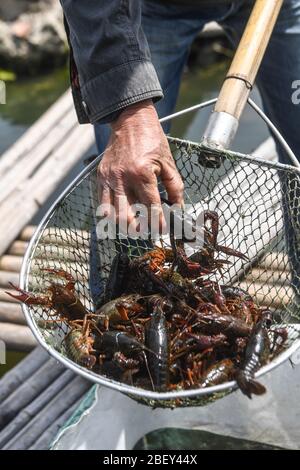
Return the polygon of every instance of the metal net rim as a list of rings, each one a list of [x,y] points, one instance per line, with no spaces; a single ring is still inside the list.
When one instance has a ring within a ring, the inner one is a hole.
[[[287,171],[291,171],[300,175],[300,168],[290,165],[284,164],[279,162],[269,161],[259,157],[249,154],[245,154],[238,152],[229,150],[225,150],[220,148],[209,146],[203,143],[199,143],[183,139],[167,136],[169,143],[177,145],[181,145],[192,151],[198,151],[208,152],[209,154],[213,154],[226,157],[229,159],[251,163],[255,163],[276,170]]]
[[[29,326],[38,342],[53,357],[67,367],[85,378],[93,382],[116,390],[131,396],[142,397],[151,400],[173,400],[179,398],[191,398],[200,396],[211,395],[221,392],[228,391],[232,391],[237,388],[236,381],[227,382],[220,385],[203,388],[198,388],[187,390],[180,390],[169,392],[155,392],[124,384],[112,379],[97,374],[82,367],[66,357],[52,346],[48,344],[35,321],[31,308],[24,304],[22,306],[25,317]],[[21,289],[27,289],[28,285],[32,256],[47,225],[55,213],[56,208],[72,193],[81,182],[85,178],[93,171],[101,158],[101,154],[86,168],[77,177],[66,189],[54,203],[43,218],[31,240],[27,249],[24,257],[20,275],[20,285]],[[170,143],[179,144],[189,147],[192,150],[208,150],[213,153],[216,152],[236,159],[263,165],[271,168],[296,172],[300,175],[300,170],[294,167],[274,162],[268,162],[260,158],[229,151],[223,151],[208,147],[205,145],[175,138],[169,137]],[[300,346],[300,339],[295,339],[291,345],[283,352],[269,363],[261,368],[254,376],[260,377],[279,366],[293,354]]]

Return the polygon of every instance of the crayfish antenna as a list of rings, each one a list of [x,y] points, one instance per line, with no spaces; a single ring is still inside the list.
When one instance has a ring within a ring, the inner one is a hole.
[[[42,268],[41,270],[50,274],[52,274],[64,279],[67,281],[67,287],[68,285],[71,289],[73,288],[75,284],[75,280],[72,274],[69,273],[64,270],[60,269],[52,268]]]
[[[10,281],[9,285],[20,294],[15,294],[6,291],[5,293],[19,301],[24,303],[28,305],[48,305],[48,299],[44,297],[35,296],[35,295],[31,293],[21,289],[12,283]]]
[[[144,358],[145,364],[149,377],[153,391],[155,391],[155,388],[153,380],[149,367],[147,357],[145,353],[145,351],[142,352]]]
[[[156,353],[155,352],[144,345],[143,346],[143,351],[145,351],[149,352],[155,356],[158,357],[158,354]]]

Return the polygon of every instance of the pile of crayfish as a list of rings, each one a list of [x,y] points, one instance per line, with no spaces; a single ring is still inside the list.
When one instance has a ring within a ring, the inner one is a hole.
[[[184,389],[209,387],[235,379],[242,392],[251,398],[252,394],[259,395],[265,393],[265,387],[254,378],[256,371],[281,351],[287,339],[287,330],[274,326],[272,312],[257,305],[249,293],[239,287],[223,285],[211,279],[211,275],[222,270],[222,266],[230,264],[228,257],[236,257],[247,260],[245,255],[231,248],[219,245],[217,241],[219,225],[217,212],[205,211],[204,246],[191,256],[187,256],[182,242],[170,234],[171,246],[167,248],[155,247],[140,256],[131,258],[125,253],[119,252],[113,260],[99,308],[94,313],[87,310],[75,292],[75,280],[68,272],[55,269],[45,269],[51,274],[63,278],[65,282],[51,282],[46,296],[37,296],[13,286],[19,292],[10,295],[29,305],[41,305],[54,313],[55,321],[68,323],[69,329],[63,341],[66,354],[79,365],[121,382],[159,392]],[[226,255],[226,259],[220,258],[220,254]]]

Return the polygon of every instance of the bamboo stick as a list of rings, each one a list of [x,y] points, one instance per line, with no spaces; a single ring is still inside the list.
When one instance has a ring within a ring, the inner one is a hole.
[[[64,261],[69,261],[80,262],[80,265],[83,258],[84,264],[89,254],[89,246],[79,246],[75,248],[70,245],[65,245],[57,246],[57,240],[55,240],[53,245],[50,244],[46,245],[42,243],[38,246],[34,256],[41,257],[46,257],[52,260],[55,259],[60,259]]]
[[[227,113],[239,119],[243,110],[255,79],[281,8],[283,0],[256,0],[255,4],[229,70],[225,81],[220,92],[218,100],[215,106],[215,111]]]
[[[0,404],[19,387],[30,377],[42,367],[49,359],[49,354],[41,347],[37,347],[29,354],[12,369],[5,374],[0,381]]]
[[[254,283],[249,284],[246,282],[242,282],[238,285],[240,287],[248,292],[252,296],[253,296],[260,305],[268,305],[272,307],[281,307],[283,308],[289,304],[294,297],[294,293],[292,287],[276,287],[264,284]]]
[[[260,267],[252,270],[246,277],[246,281],[264,283],[271,285],[277,284],[289,286],[291,282],[290,279],[290,273],[287,271],[280,271],[266,270]]]
[[[260,265],[262,268],[275,270],[284,271],[289,267],[289,260],[287,255],[283,253],[274,253],[274,252],[269,254],[261,261]]]
[[[50,254],[54,257],[60,258],[63,257],[68,260],[75,260],[82,253],[88,252],[89,248],[89,233],[82,230],[76,230],[78,241],[72,247],[72,240],[70,235],[66,229],[59,229],[59,235],[53,229],[48,235],[48,231],[44,234],[39,246],[40,250],[45,250],[45,254]],[[24,256],[28,246],[28,241],[16,240],[12,244],[7,251],[8,255],[19,256]]]
[[[28,246],[28,242],[20,240],[15,240],[9,248],[7,252],[8,254],[18,256],[24,256],[26,250]]]
[[[7,292],[11,293],[12,294],[16,294],[16,293],[12,288],[8,289],[6,289],[0,288],[0,302],[13,303],[15,304],[18,301],[6,293]]]
[[[94,142],[94,135],[91,126],[83,128],[77,128],[66,138],[64,142],[39,169],[32,178],[28,179],[23,188],[16,188],[14,196],[0,206],[0,215],[7,223],[5,234],[0,234],[0,254],[5,252],[24,226],[30,221],[37,211],[46,201],[49,196],[63,179],[68,171],[81,159],[83,154],[89,149]],[[32,191],[27,191],[29,186]],[[20,207],[22,207],[22,211],[20,213]]]
[[[18,256],[10,255],[4,255],[0,257],[0,270],[5,271],[10,271],[19,273],[22,265],[22,258]]]
[[[3,175],[13,167],[14,163],[20,160],[25,155],[32,150],[34,146],[47,137],[49,131],[68,110],[73,108],[73,103],[70,89],[63,94],[61,98],[54,103],[35,123],[35,124],[28,129],[18,141],[1,156],[0,165],[0,175]]]
[[[21,410],[35,399],[61,375],[64,370],[64,366],[51,358],[45,363],[17,389],[0,404],[0,430],[2,430]]]
[[[71,274],[78,276],[82,275],[84,279],[87,279],[89,275],[89,266],[84,263],[80,264],[73,262],[63,262],[59,260],[55,259],[47,259],[47,263],[43,258],[37,258],[32,262],[31,269],[31,274],[38,274],[42,268],[46,267],[49,268],[58,268],[63,270]],[[78,277],[79,281],[81,279]]]
[[[9,271],[0,271],[0,286],[3,287],[9,287],[9,282],[11,282],[17,285],[18,285],[19,281],[19,275],[17,272]]]
[[[50,402],[57,394],[61,392],[68,383],[75,377],[75,373],[69,370],[65,370],[57,379],[38,396],[31,402],[21,410],[19,414],[0,432],[0,449],[11,439],[19,432],[39,413],[44,409],[45,409]]]
[[[30,284],[36,287],[37,281],[40,285],[40,281],[44,279],[46,274],[48,281],[62,279],[48,273],[45,274],[44,269],[59,269],[73,275],[76,281],[86,283],[89,277],[90,267],[89,265],[83,262],[66,261],[62,261],[62,258],[52,259],[49,255],[46,258],[41,256],[38,258],[34,258],[30,267]],[[17,285],[19,284],[19,271],[16,269],[20,263],[13,257],[9,255],[6,255],[0,258],[0,266],[3,270],[0,270],[0,292],[4,290],[10,290],[9,283],[11,282]],[[4,263],[1,263],[2,258]]]
[[[35,232],[37,227],[33,225],[28,225],[24,228],[23,228],[19,236],[20,240],[25,241],[29,241],[32,237],[34,233]]]
[[[0,270],[6,272],[19,273],[22,265],[23,260],[20,256],[8,255],[3,255],[0,259]],[[64,261],[59,263],[59,268],[68,271],[81,271],[87,273],[89,268],[86,263],[80,263],[80,269],[78,263],[68,260]],[[55,258],[53,259],[47,259],[47,267],[53,268],[58,266],[57,261],[62,258]],[[32,270],[33,272],[39,269],[39,260],[44,258],[40,252],[40,257],[35,259],[32,264]],[[54,254],[57,252],[54,248],[53,252]],[[45,262],[43,259],[43,265],[45,266]]]
[[[6,302],[0,302],[0,322],[4,322],[18,324],[26,325],[27,323],[22,310],[21,304]]]
[[[87,280],[89,276],[89,272],[88,267],[74,263],[66,265],[65,263],[58,263],[54,261],[48,262],[47,265],[48,268],[55,267],[60,269],[64,269],[67,273],[72,274],[76,280],[75,289],[77,292],[81,292],[83,287],[88,289],[88,284]],[[11,302],[18,302],[13,298],[8,298],[6,292],[13,293],[13,288],[8,284],[11,282],[17,286],[19,285],[18,276],[12,276],[11,273],[0,271],[0,301]],[[31,271],[30,286],[30,290],[34,290],[35,293],[39,292],[45,295],[47,287],[51,281],[51,276],[47,277],[47,285],[45,282],[45,278],[41,271],[39,266],[33,264],[33,268]],[[57,278],[53,277],[53,281],[56,282]]]
[[[0,323],[0,339],[5,343],[7,350],[20,351],[25,352],[30,351],[35,348],[37,344],[35,339],[29,327],[21,325],[6,323]]]
[[[43,233],[41,242],[44,244],[51,244],[55,243],[57,245],[63,245],[72,246],[72,242],[75,235],[76,235],[77,239],[76,243],[76,247],[78,247],[78,243],[80,249],[85,246],[89,246],[90,235],[88,231],[82,230],[76,230],[76,234],[74,229],[64,228],[59,228],[59,238],[57,235],[58,229],[54,227],[47,227]]]
[[[77,376],[49,403],[47,407],[32,420],[17,434],[3,448],[3,450],[18,450],[27,449],[33,445],[42,434],[44,432],[64,413],[85,394],[91,386],[90,382],[89,382],[78,376]]]
[[[79,230],[75,232],[79,239],[76,246],[72,246],[72,235],[71,230],[61,228],[59,231],[59,238],[57,234],[57,230],[53,228],[53,229],[46,230],[40,243],[39,244],[39,248],[43,251],[42,256],[51,254],[52,258],[63,258],[68,261],[76,260],[76,252],[78,252],[77,258],[83,253],[89,249],[89,232]],[[19,239],[15,240],[10,246],[7,251],[7,255],[23,257],[28,247],[29,242],[37,228],[36,226],[26,226],[19,236]],[[10,263],[10,258],[7,259]],[[80,245],[78,242],[82,242]]]
[[[35,173],[42,162],[46,161],[57,147],[61,145],[65,138],[77,124],[77,120],[74,114],[74,110],[70,109],[49,131],[46,139],[41,141],[31,149],[31,151],[25,155],[15,163],[13,172],[7,172],[2,178],[2,182],[3,186],[0,195],[0,204],[12,194],[16,187],[20,187],[27,179],[31,175]]]

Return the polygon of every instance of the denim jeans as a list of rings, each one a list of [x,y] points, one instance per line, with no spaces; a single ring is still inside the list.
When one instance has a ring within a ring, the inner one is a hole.
[[[254,1],[250,0],[238,0],[226,5],[213,5],[213,0],[211,6],[196,6],[192,7],[166,4],[151,0],[144,0],[142,22],[151,52],[151,57],[164,92],[164,99],[157,102],[156,107],[160,117],[166,116],[174,111],[178,94],[182,72],[186,63],[191,44],[207,22],[216,20],[225,30],[234,44],[238,43],[247,21]],[[265,111],[283,135],[296,155],[300,154],[300,134],[299,130],[300,116],[300,105],[293,104],[291,98],[293,91],[292,82],[300,79],[300,0],[285,0],[257,78],[257,84],[261,94]],[[95,125],[97,146],[100,153],[105,149],[109,135],[109,127],[105,125]],[[291,163],[285,153],[280,151],[280,160],[284,163]]]
[[[213,5],[213,0],[209,6],[200,5],[192,7],[166,4],[151,0],[144,0],[143,9],[142,26],[147,38],[151,53],[151,57],[164,92],[164,98],[155,104],[160,118],[173,112],[176,104],[182,73],[187,60],[191,44],[207,22],[216,21],[223,27],[233,44],[237,45],[242,34],[255,0],[239,0],[223,5]],[[296,155],[300,157],[300,105],[294,105],[291,98],[293,93],[292,84],[295,80],[300,80],[300,0],[285,0],[257,77],[256,83],[260,91],[265,112],[271,119],[285,138]],[[285,210],[285,222],[291,262],[295,272],[300,272],[300,255],[296,255],[297,240],[294,240],[288,217]],[[109,127],[105,125],[96,125],[95,130],[98,149],[100,154],[105,148],[109,137]],[[279,158],[282,163],[291,164],[289,157],[278,147]],[[169,122],[163,129],[169,132]]]

